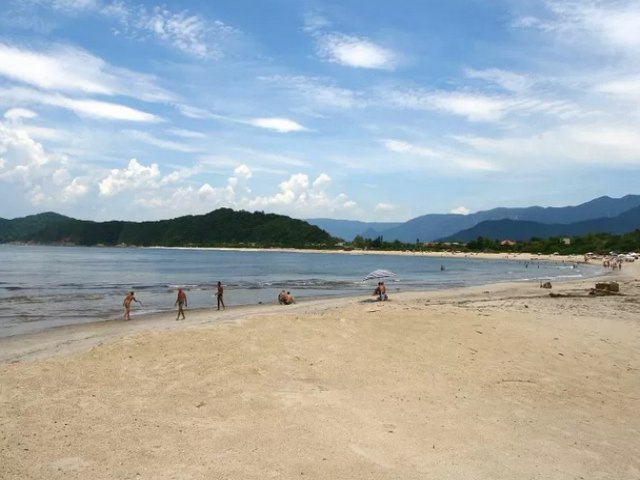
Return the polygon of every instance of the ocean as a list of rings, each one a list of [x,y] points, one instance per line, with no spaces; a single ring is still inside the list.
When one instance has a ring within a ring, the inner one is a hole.
[[[602,273],[602,267],[530,260],[483,260],[471,257],[447,258],[407,255],[366,255],[360,254],[202,249],[79,247],[0,245],[0,338],[66,325],[116,319],[122,316],[122,301],[127,292],[133,290],[143,305],[133,304],[132,316],[173,310],[178,286],[186,290],[189,310],[215,307],[215,285],[220,280],[225,288],[224,300],[227,307],[276,302],[277,293],[284,289],[290,291],[298,301],[315,297],[344,296],[366,296],[372,293],[377,280],[361,281],[372,270],[383,269],[395,272],[396,277],[385,279],[389,296],[402,291],[431,290],[512,281],[559,281],[594,276]]]

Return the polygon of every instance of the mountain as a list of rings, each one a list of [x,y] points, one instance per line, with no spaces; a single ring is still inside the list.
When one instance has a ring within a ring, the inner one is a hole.
[[[49,213],[11,220],[0,219],[0,242],[4,243],[14,241],[47,244],[95,245],[172,246],[257,246],[294,247],[333,246],[337,241],[320,228],[303,221],[280,215],[257,212],[236,211],[226,208],[222,208],[203,215],[185,216],[172,219],[150,222],[128,222],[122,221],[96,222],[80,220]]]
[[[380,235],[380,232],[399,226],[401,222],[366,222],[347,220],[339,220],[323,218],[315,218],[305,220],[311,224],[319,227],[334,236],[349,241],[353,240],[356,236],[360,235],[366,238],[374,238]]]
[[[566,236],[581,236],[591,233],[598,233],[623,234],[640,229],[640,207],[636,207],[612,218],[606,217],[571,223],[561,223],[545,224],[537,222],[507,219],[486,221],[480,223],[471,228],[460,231],[441,240],[448,241],[468,242],[481,237],[502,240],[506,239],[520,241],[527,241],[534,237],[542,238]]]
[[[53,212],[46,212],[38,214],[11,220],[0,218],[0,243],[5,243],[15,241],[23,241],[49,225],[71,220],[70,218]]]
[[[521,208],[497,208],[467,215],[445,214],[430,214],[415,218],[393,228],[379,232],[386,241],[399,240],[403,242],[414,242],[418,239],[423,242],[435,240],[448,237],[459,231],[468,229],[484,221],[508,219],[535,222],[548,224],[553,223],[561,224],[578,222],[593,219],[615,217],[635,207],[640,206],[640,195],[628,195],[621,198],[614,198],[603,196],[576,206],[556,207],[543,207],[537,206]]]

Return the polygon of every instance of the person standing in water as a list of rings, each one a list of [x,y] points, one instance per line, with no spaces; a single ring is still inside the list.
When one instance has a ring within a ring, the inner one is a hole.
[[[178,290],[177,299],[174,305],[178,305],[178,312],[176,320],[179,320],[181,315],[183,320],[185,319],[185,316],[183,307],[187,307],[187,298],[185,293],[180,287]]]
[[[217,301],[217,309],[220,310],[220,305],[224,311],[225,307],[223,299],[223,290],[224,292],[223,286],[219,280],[217,283],[217,289],[216,293]]]
[[[130,320],[130,315],[131,303],[134,302],[139,303],[142,307],[142,303],[135,298],[135,296],[134,291],[130,291],[125,298],[123,302],[124,310],[125,308],[124,315],[124,320]]]

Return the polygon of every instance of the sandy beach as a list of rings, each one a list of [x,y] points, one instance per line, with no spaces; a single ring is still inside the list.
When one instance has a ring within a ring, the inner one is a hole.
[[[620,295],[588,296],[595,279],[553,285],[552,290],[540,289],[537,283],[504,284],[435,292],[413,292],[394,295],[388,303],[359,298],[312,300],[289,306],[272,305],[187,312],[187,319],[176,323],[174,312],[125,322],[102,322],[0,340],[0,479],[228,479],[303,478],[322,479],[640,479],[640,263],[635,262],[606,278],[620,283]]]

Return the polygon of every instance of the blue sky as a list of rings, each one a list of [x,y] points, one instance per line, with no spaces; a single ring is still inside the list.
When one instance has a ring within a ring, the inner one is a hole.
[[[0,29],[0,217],[11,218],[51,210],[78,218],[97,220],[149,220],[204,213],[220,207],[281,213],[298,218],[324,217],[371,221],[403,221],[428,213],[466,213],[501,206],[558,206],[578,204],[601,195],[619,196],[640,192],[640,1],[509,0],[397,1],[199,0],[159,3],[137,0],[4,0]]]

